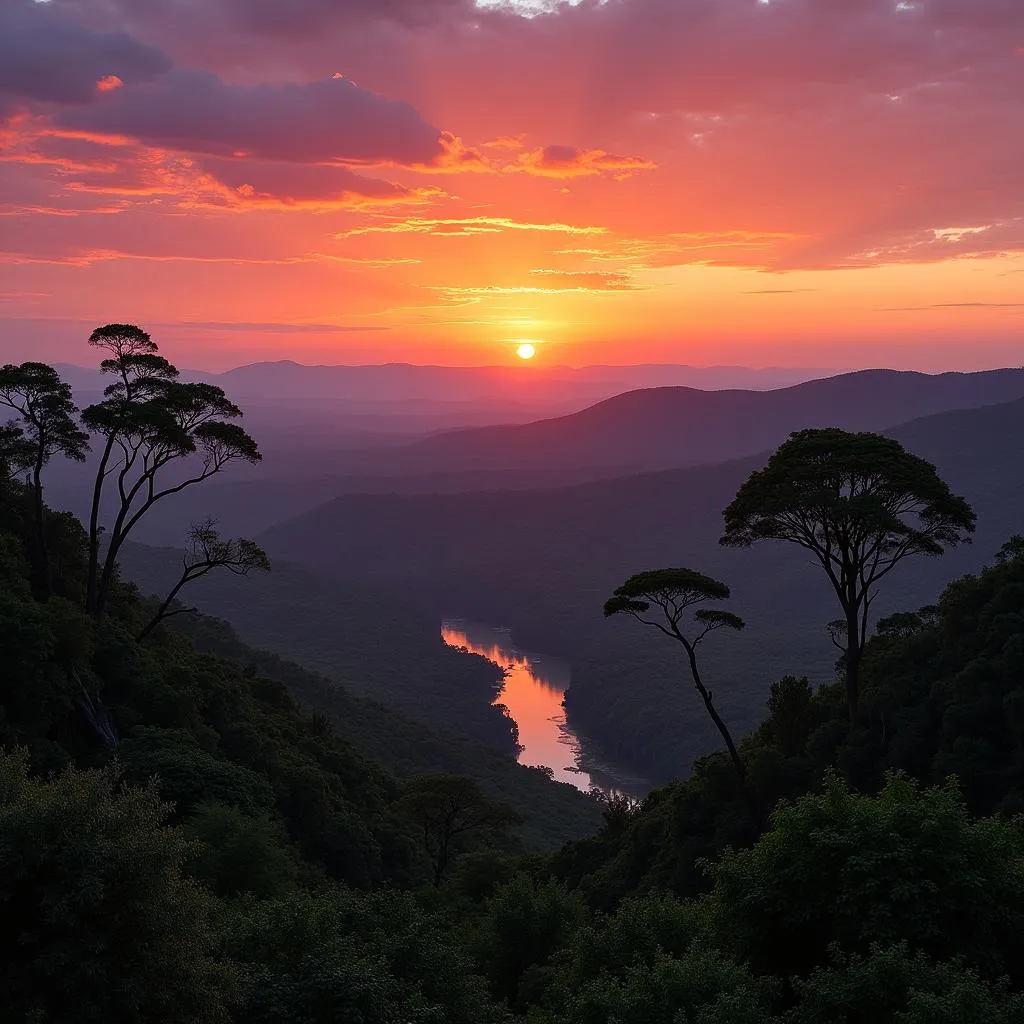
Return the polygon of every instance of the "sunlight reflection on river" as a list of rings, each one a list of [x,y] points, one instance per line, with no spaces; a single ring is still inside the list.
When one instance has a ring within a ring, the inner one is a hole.
[[[642,779],[620,779],[595,769],[580,769],[581,745],[579,738],[567,724],[562,700],[570,681],[570,668],[567,663],[555,658],[520,651],[514,646],[509,631],[451,618],[442,623],[441,636],[447,645],[485,657],[504,671],[503,686],[494,703],[505,706],[518,727],[520,748],[518,760],[521,764],[551,768],[555,780],[568,783],[586,792],[595,788],[608,792],[626,792],[633,796],[641,796],[648,788]]]

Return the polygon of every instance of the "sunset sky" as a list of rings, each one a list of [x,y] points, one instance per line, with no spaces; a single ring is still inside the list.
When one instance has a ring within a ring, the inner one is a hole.
[[[83,342],[92,326],[112,320],[142,323],[180,365],[216,369],[269,358],[317,362],[506,363],[523,339],[535,343],[538,364],[664,362],[833,367],[977,368],[1024,363],[1024,2],[1020,0],[594,0],[509,3],[434,0],[0,0],[0,358],[91,361]]]

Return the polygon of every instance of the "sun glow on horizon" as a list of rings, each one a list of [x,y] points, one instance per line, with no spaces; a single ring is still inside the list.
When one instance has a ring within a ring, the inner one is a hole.
[[[518,345],[516,351],[517,356],[522,360],[527,361],[533,359],[536,354],[536,349],[535,345],[529,342],[523,342]]]

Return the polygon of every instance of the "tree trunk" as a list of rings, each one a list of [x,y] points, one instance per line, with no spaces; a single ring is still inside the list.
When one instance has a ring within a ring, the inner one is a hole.
[[[449,853],[449,838],[445,835],[441,840],[435,865],[433,884],[434,888],[439,888],[443,880],[448,865]]]
[[[103,618],[116,564],[116,557],[120,550],[122,541],[112,536],[95,596],[94,617],[98,621]]]
[[[102,619],[117,563],[117,556],[128,534],[125,525],[129,517],[133,492],[129,492],[127,499],[122,498],[120,509],[110,532],[109,545],[104,559],[99,581],[95,589],[93,614],[97,621]]]
[[[856,606],[851,604],[847,610],[846,686],[849,720],[851,728],[857,723],[859,707],[860,672],[863,641]]]
[[[86,612],[91,615],[95,613],[97,592],[99,561],[99,521],[103,486],[114,442],[114,437],[111,433],[108,437],[99,465],[95,481],[91,508],[89,530],[89,561],[87,581]]]
[[[136,641],[140,642],[147,637],[152,630],[165,618],[171,605],[178,594],[189,581],[187,572],[171,590],[154,616],[142,631],[136,636]]]
[[[50,596],[51,584],[48,547],[46,533],[45,508],[43,499],[42,472],[44,461],[44,452],[41,440],[33,472],[33,494],[37,555],[36,573],[37,577],[37,591],[39,596],[45,599]]]
[[[687,651],[693,681],[701,696],[707,711],[725,743],[737,775],[741,790],[751,812],[752,817],[759,832],[763,832],[767,828],[764,816],[750,786],[745,765],[738,751],[727,726],[714,707],[712,696],[702,682],[697,665],[695,651],[687,644]]]

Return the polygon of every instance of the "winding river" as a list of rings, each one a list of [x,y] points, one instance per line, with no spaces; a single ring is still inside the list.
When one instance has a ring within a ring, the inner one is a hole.
[[[445,643],[452,647],[482,656],[503,670],[504,675],[502,687],[494,702],[504,706],[518,727],[520,750],[517,760],[523,765],[548,767],[556,780],[569,783],[586,793],[595,788],[607,793],[622,793],[638,798],[646,795],[650,787],[647,781],[618,770],[586,750],[580,738],[568,724],[562,700],[571,680],[570,665],[557,658],[521,651],[514,645],[510,631],[457,619],[442,621],[441,635]]]

